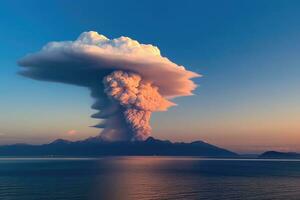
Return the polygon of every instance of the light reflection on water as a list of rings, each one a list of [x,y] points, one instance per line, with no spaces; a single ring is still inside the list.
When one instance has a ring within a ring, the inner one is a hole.
[[[134,200],[195,199],[215,199],[222,200],[249,199],[253,200],[268,199],[278,200],[282,199],[295,200],[300,198],[300,161],[278,160],[239,160],[217,159],[207,159],[191,157],[105,157],[99,159],[94,158],[86,159],[75,158],[71,159],[10,159],[4,158],[0,159],[0,199],[9,200],[36,200],[51,199],[72,200],[76,199],[101,200]]]

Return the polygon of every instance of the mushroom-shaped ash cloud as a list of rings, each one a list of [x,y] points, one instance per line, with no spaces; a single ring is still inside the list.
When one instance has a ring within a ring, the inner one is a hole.
[[[92,115],[92,117],[101,119],[101,122],[94,127],[102,128],[101,137],[108,140],[145,140],[150,134],[151,129],[149,124],[151,112],[158,111],[165,111],[171,106],[176,105],[169,100],[175,97],[192,95],[192,91],[196,88],[196,84],[190,79],[201,76],[198,74],[187,70],[182,66],[177,65],[165,57],[161,56],[159,49],[152,45],[140,43],[127,37],[122,37],[114,39],[110,39],[96,32],[91,31],[83,33],[74,41],[51,42],[45,45],[40,51],[30,54],[19,60],[19,64],[23,69],[20,74],[27,77],[39,80],[65,83],[87,87],[91,90],[91,96],[95,98],[95,102],[91,107],[100,111]]]

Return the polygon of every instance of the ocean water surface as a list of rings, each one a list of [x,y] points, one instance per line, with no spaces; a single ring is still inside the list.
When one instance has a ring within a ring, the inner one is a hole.
[[[7,200],[178,200],[235,200],[239,199],[246,200],[300,200],[300,160],[285,160],[225,159],[209,159],[190,157],[104,157],[101,158],[0,158],[0,200]]]

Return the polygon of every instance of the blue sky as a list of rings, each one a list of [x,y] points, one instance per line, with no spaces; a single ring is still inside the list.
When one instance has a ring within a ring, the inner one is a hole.
[[[152,119],[153,136],[178,141],[204,140],[225,147],[242,152],[256,152],[268,149],[289,150],[300,150],[300,127],[298,123],[300,119],[300,88],[299,47],[300,39],[300,1],[162,1],[69,1],[0,1],[0,36],[1,40],[0,51],[0,144],[21,142],[38,143],[48,142],[59,137],[74,140],[97,135],[99,130],[88,127],[97,121],[88,117],[95,112],[89,108],[93,101],[86,89],[68,85],[35,81],[16,75],[19,68],[16,63],[18,59],[31,52],[35,52],[49,41],[75,40],[81,32],[93,30],[112,38],[122,36],[128,36],[142,43],[154,44],[160,48],[162,54],[176,63],[183,65],[190,70],[200,73],[204,76],[195,80],[199,87],[195,92],[195,96],[179,98],[175,100],[179,106],[171,108],[168,112],[156,113]],[[77,130],[72,134],[67,134],[71,130]]]

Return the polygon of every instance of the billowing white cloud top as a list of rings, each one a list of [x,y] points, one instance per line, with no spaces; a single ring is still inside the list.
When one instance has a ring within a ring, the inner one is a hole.
[[[191,79],[200,76],[199,74],[186,70],[183,66],[179,66],[160,54],[160,50],[155,46],[147,44],[141,44],[137,41],[126,37],[122,37],[114,39],[110,39],[96,32],[91,31],[82,33],[77,40],[73,41],[51,42],[46,45],[38,52],[26,56],[19,61],[20,66],[28,67],[29,75],[23,72],[27,76],[34,78],[47,80],[48,79],[56,79],[54,80],[74,84],[85,85],[87,81],[80,82],[80,73],[83,76],[86,71],[96,76],[97,72],[105,70],[120,70],[134,72],[138,74],[145,80],[150,82],[157,87],[160,94],[165,97],[173,97],[191,95],[196,86]],[[57,72],[48,73],[50,77],[44,77],[48,75],[37,74],[44,71],[51,71],[51,69]],[[75,75],[63,75],[57,71],[64,72]]]

